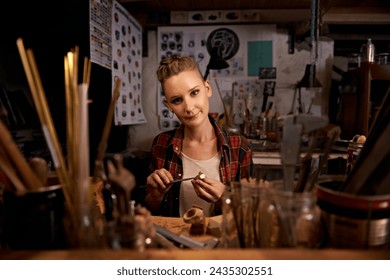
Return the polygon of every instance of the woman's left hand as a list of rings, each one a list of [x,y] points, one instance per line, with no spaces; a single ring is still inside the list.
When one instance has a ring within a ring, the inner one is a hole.
[[[195,191],[198,196],[208,202],[215,202],[219,200],[222,196],[225,190],[226,186],[221,182],[210,178],[206,178],[202,180],[200,179],[193,180],[191,181]]]

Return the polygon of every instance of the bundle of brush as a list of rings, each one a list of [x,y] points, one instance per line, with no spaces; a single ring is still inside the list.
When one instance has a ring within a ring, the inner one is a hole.
[[[232,182],[230,192],[227,192],[224,197],[223,212],[223,234],[229,235],[227,231],[229,225],[232,219],[234,220],[234,224],[238,239],[239,246],[242,248],[255,248],[272,247],[273,242],[274,222],[275,219],[269,213],[269,206],[272,204],[269,196],[269,182],[252,178],[248,180],[244,179],[238,182]],[[231,238],[228,236],[223,236],[223,238],[227,239]]]

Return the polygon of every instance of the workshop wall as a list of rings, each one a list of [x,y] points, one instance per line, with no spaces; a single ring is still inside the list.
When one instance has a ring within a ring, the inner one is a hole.
[[[293,54],[288,53],[288,29],[277,29],[277,33],[274,37],[276,49],[276,56],[275,66],[277,69],[277,73],[275,95],[275,106],[281,114],[286,114],[290,111],[295,89],[296,83],[301,80],[304,74],[306,64],[310,64],[310,49],[307,42],[303,42],[295,45],[295,49]],[[157,108],[157,78],[155,78],[155,72],[158,64],[157,39],[156,31],[147,31],[148,52],[148,56],[143,59],[143,76],[149,78],[143,80],[143,93],[142,100],[145,116],[147,120],[146,124],[135,125],[129,126],[128,143],[128,147],[132,149],[138,149],[144,151],[149,151],[154,137],[163,130],[160,129]],[[320,38],[318,45],[317,78],[323,86],[322,91],[315,96],[312,108],[316,106],[321,115],[327,115],[332,67],[333,63],[333,51],[334,41],[327,38]],[[303,94],[306,89],[302,89]],[[310,95],[313,93],[306,93]]]

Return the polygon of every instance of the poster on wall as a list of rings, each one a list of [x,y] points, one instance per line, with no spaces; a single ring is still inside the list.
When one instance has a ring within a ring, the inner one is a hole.
[[[112,53],[111,46],[111,16],[112,4],[111,0],[90,0],[90,50],[91,62],[95,63],[101,66],[106,68],[111,69],[111,57]]]
[[[90,45],[91,61],[111,70],[112,75],[112,93],[117,79],[122,81],[119,98],[116,103],[114,115],[114,125],[128,125],[146,123],[142,105],[142,27],[132,15],[121,5],[117,1],[105,0],[90,0]]]
[[[120,91],[120,95],[116,104],[114,118],[115,125],[125,125],[145,123],[146,121],[143,110],[141,96],[142,98],[142,28],[135,18],[128,13],[117,1],[114,1],[112,12],[112,85],[114,86],[117,79],[121,79],[122,83]]]
[[[263,91],[264,81],[259,81],[258,77],[260,68],[274,67],[273,37],[276,30],[276,25],[225,25],[223,26],[166,26],[158,28],[157,48],[159,60],[172,55],[188,55],[194,58],[198,64],[203,76],[211,83],[213,94],[210,100],[210,113],[216,116],[224,113],[224,104],[229,105],[232,97],[236,102],[233,109],[236,116],[243,115],[248,101],[253,110],[259,107],[256,102],[260,97],[259,93]],[[177,127],[180,123],[176,118],[171,116],[163,101],[164,96],[159,84],[158,86],[157,103],[161,130],[167,130]],[[218,70],[208,67],[211,57],[218,57],[226,63]],[[242,122],[242,118],[237,118],[237,122]]]

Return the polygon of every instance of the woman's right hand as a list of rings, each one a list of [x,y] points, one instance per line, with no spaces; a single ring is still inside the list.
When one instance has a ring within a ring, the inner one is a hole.
[[[172,186],[173,178],[172,174],[167,170],[163,168],[161,169],[156,170],[148,176],[146,182],[148,190],[148,193],[154,197],[162,197],[170,188]]]

